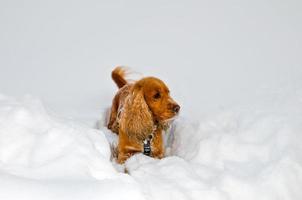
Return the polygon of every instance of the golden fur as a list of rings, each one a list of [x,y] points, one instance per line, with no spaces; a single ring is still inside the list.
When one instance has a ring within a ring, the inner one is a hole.
[[[162,158],[164,155],[164,149],[163,144],[162,131],[168,127],[170,118],[171,120],[178,114],[180,107],[170,96],[168,87],[160,79],[153,77],[147,77],[132,83],[128,83],[125,78],[125,69],[121,67],[116,67],[112,73],[112,78],[119,88],[119,90],[113,99],[108,127],[110,129],[119,135],[118,152],[118,156],[117,160],[119,163],[123,163],[132,155],[136,153],[143,152],[143,142],[151,133],[153,137],[151,141],[151,157]]]

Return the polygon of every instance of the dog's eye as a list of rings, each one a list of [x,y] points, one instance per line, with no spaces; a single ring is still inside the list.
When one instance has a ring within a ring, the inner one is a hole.
[[[161,96],[159,92],[158,92],[152,97],[155,99],[159,99]]]

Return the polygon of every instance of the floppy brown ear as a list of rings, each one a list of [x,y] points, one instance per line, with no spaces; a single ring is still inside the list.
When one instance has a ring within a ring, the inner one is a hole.
[[[125,103],[124,110],[121,114],[120,128],[130,137],[135,137],[143,139],[144,138],[150,134],[153,130],[154,125],[153,120],[152,114],[145,100],[142,88],[141,86],[134,86],[132,93],[128,98]]]

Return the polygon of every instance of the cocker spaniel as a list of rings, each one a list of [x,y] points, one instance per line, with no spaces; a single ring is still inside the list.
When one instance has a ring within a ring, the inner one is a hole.
[[[169,89],[160,79],[153,77],[146,77],[133,83],[129,83],[125,78],[126,70],[121,67],[117,67],[112,72],[112,78],[117,85],[119,89],[113,100],[111,110],[108,127],[119,136],[117,151],[117,163],[123,163],[131,156],[136,153],[140,153],[157,158],[163,158],[164,154],[164,147],[162,135],[162,131],[167,129],[170,123],[179,112],[180,106],[171,98]]]

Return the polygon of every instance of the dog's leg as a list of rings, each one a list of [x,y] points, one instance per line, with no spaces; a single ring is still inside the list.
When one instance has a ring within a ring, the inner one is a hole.
[[[162,131],[161,129],[157,129],[155,132],[155,133],[152,140],[152,157],[158,158],[160,159],[164,157],[164,146],[163,142]]]
[[[124,152],[125,151],[119,151],[118,153],[118,157],[117,161],[119,164],[123,164],[126,160],[132,156],[132,154]]]
[[[111,129],[112,131],[112,129],[117,117],[117,112],[114,105],[113,107],[112,105],[111,110],[110,117],[108,125],[107,124],[108,129]]]
[[[122,164],[129,158],[133,155],[137,153],[139,153],[143,152],[143,148],[141,144],[130,142],[132,141],[129,141],[128,137],[125,133],[120,130],[121,131],[119,134],[118,152],[118,154],[117,159],[118,163]]]
[[[117,121],[118,103],[118,99],[116,98],[114,98],[111,109],[109,121],[107,127],[109,129],[118,134],[118,129],[116,119]]]

